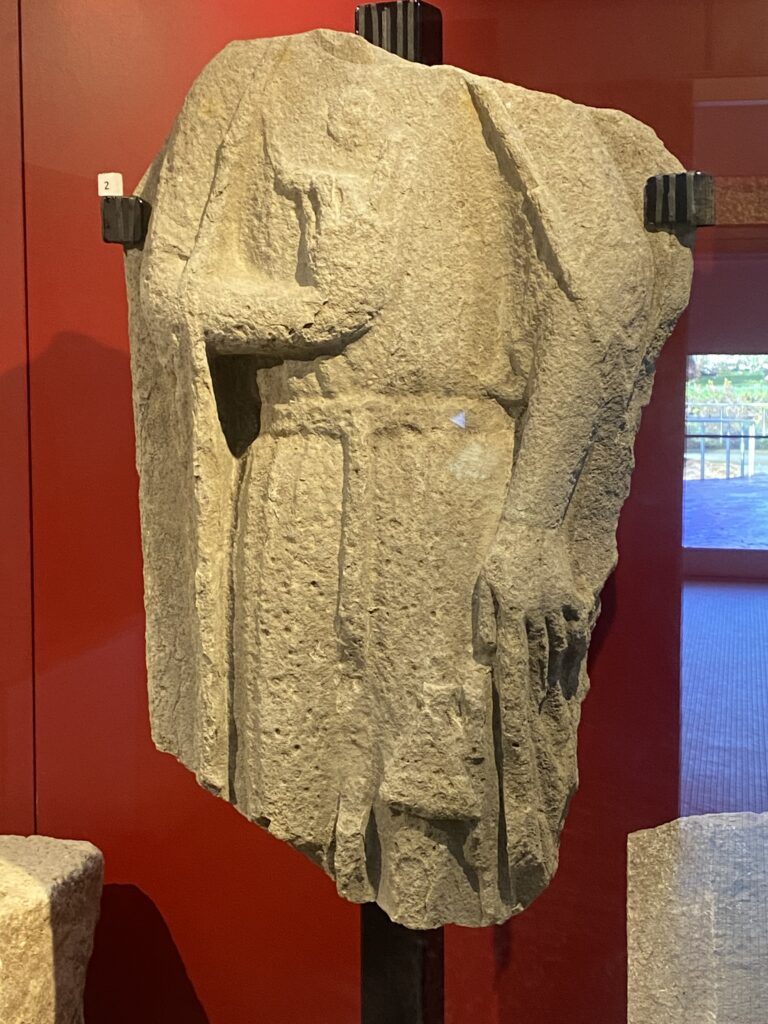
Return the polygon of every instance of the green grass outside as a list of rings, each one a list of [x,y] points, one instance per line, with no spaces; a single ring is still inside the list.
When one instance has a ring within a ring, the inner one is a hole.
[[[688,403],[736,404],[749,403],[768,403],[768,383],[765,372],[761,371],[744,372],[722,372],[710,377],[703,376],[687,382],[686,397]]]

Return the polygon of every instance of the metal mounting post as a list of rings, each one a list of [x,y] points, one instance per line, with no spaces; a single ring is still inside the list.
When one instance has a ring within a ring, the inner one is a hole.
[[[444,1024],[444,968],[442,928],[426,931],[411,930],[391,922],[385,913],[373,902],[361,907],[361,954],[362,966],[361,989],[362,1003],[361,1024]]]
[[[373,902],[361,907],[361,989],[362,1003],[361,1024],[444,1024],[444,981],[443,928],[418,932],[391,922],[387,915]],[[430,65],[442,63],[442,15],[438,8],[420,0],[396,0],[396,2],[368,3],[357,7],[355,15],[355,32],[372,43],[407,60]]]
[[[367,3],[357,7],[355,15],[355,31],[370,42],[405,59],[429,65],[442,63],[442,14],[438,8],[421,0],[391,0],[393,2]]]

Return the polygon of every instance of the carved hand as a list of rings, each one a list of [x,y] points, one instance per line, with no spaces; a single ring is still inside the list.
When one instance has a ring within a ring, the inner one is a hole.
[[[580,671],[586,652],[595,614],[595,602],[583,587],[579,587],[573,572],[565,528],[546,529],[527,523],[502,523],[483,570],[476,610],[480,641],[488,651],[495,647],[494,629],[507,634],[517,631],[522,646],[527,645],[531,678],[541,686],[541,700],[556,686],[560,687],[568,700],[577,692]],[[492,609],[486,603],[491,599]]]

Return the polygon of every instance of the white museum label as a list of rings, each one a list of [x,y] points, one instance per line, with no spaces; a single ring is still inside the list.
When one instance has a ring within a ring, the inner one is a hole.
[[[123,196],[123,177],[121,173],[115,172],[104,172],[98,174],[98,196]]]

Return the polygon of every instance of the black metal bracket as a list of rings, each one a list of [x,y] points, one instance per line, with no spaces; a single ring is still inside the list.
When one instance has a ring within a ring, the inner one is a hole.
[[[664,230],[676,233],[686,233],[698,227],[716,225],[715,178],[711,175],[698,171],[689,171],[675,174],[659,174],[646,180],[644,196],[644,218],[646,228],[650,231]]]
[[[650,231],[664,230],[678,233],[716,224],[715,177],[698,171],[675,174],[659,174],[647,180],[644,192],[644,219],[646,228]],[[101,198],[102,240],[106,243],[122,244],[126,248],[141,247],[146,237],[152,205],[140,197],[132,196],[105,196]],[[398,4],[370,4],[357,8],[357,13],[368,8],[398,6],[430,6],[401,0]]]
[[[369,42],[410,61],[431,65],[442,63],[442,15],[440,9],[422,0],[392,0],[392,2],[368,3],[357,6],[355,14],[355,32]]]
[[[151,211],[151,205],[140,197],[133,195],[129,196],[101,196],[102,240],[107,243],[121,244],[126,248],[134,248],[141,247],[146,237]]]

